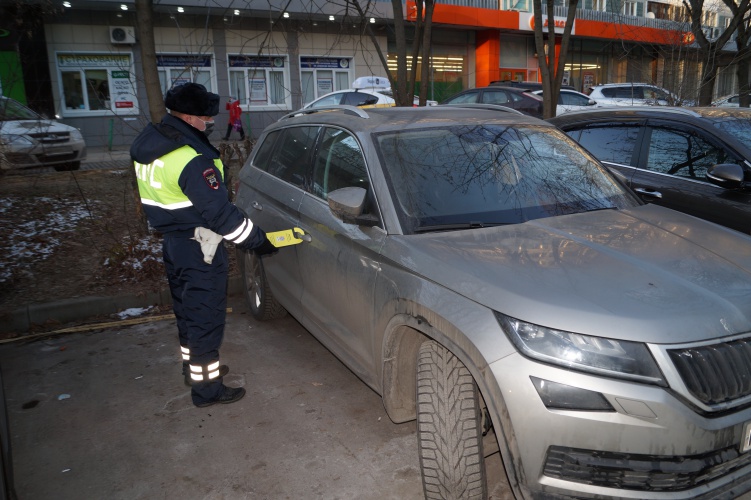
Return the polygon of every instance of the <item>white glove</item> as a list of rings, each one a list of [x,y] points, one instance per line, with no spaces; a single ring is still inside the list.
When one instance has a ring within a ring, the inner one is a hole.
[[[207,228],[200,227],[196,227],[194,233],[194,237],[192,238],[200,243],[202,252],[204,256],[204,262],[211,264],[217,248],[223,239],[222,236],[214,232]]]

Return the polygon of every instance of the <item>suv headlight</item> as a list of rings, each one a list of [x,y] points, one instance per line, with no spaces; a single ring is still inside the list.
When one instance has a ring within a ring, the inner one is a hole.
[[[667,386],[660,370],[646,345],[642,343],[585,335],[548,328],[511,318],[496,312],[496,317],[515,345],[524,355],[537,360],[605,376],[621,378],[659,385]]]
[[[70,136],[71,140],[75,141],[79,141],[83,139],[83,137],[79,129],[78,129],[73,128],[70,132]]]

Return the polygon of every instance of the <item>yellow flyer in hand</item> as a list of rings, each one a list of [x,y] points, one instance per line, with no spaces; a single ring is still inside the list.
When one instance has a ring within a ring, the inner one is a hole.
[[[305,232],[296,226],[295,228],[284,230],[265,233],[268,239],[275,247],[280,248],[286,246],[298,244],[304,241],[302,237],[305,236]]]

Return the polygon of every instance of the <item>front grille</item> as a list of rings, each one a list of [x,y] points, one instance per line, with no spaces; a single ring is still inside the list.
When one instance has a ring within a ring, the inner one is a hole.
[[[28,135],[33,138],[39,142],[43,144],[55,144],[64,143],[69,141],[70,136],[69,132],[43,132],[39,133],[32,133]]]
[[[751,394],[751,339],[741,339],[706,346],[672,350],[668,351],[671,358],[688,390],[699,400],[708,405],[712,405],[734,400]]]
[[[681,457],[654,455],[643,455],[585,450],[554,446],[549,448],[543,474],[553,478],[596,486],[632,490],[655,491],[680,491],[700,486],[751,464],[751,453],[741,455],[736,448],[729,448],[700,455]]]

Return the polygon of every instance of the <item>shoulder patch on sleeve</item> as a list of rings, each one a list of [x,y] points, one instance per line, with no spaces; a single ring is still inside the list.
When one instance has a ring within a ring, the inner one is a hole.
[[[219,182],[217,178],[215,170],[213,168],[209,168],[204,170],[202,175],[206,183],[210,189],[217,190],[219,189]]]

